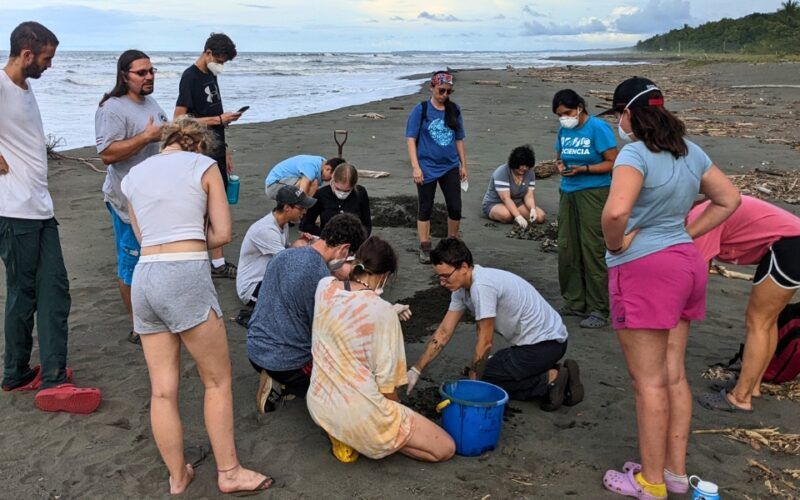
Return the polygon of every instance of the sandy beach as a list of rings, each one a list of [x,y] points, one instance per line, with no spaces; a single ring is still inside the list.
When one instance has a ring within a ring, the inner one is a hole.
[[[259,421],[254,402],[258,378],[246,359],[246,329],[227,321],[234,377],[235,431],[242,463],[274,476],[282,487],[270,491],[270,498],[563,498],[618,498],[602,488],[603,471],[638,457],[633,396],[621,352],[612,329],[582,330],[574,318],[565,319],[570,332],[568,356],[580,361],[587,397],[579,406],[543,413],[536,402],[511,402],[498,449],[479,458],[456,457],[445,464],[430,465],[399,456],[342,465],[332,456],[324,433],[312,423],[303,400],[293,401]],[[463,236],[480,265],[506,269],[528,279],[555,307],[560,306],[555,253],[542,251],[539,242],[505,237],[511,227],[488,224],[479,211],[490,173],[516,145],[532,144],[538,161],[551,159],[558,123],[551,111],[551,98],[558,89],[573,88],[587,99],[591,112],[606,106],[615,84],[632,75],[648,76],[664,90],[668,106],[687,122],[691,136],[727,174],[740,174],[758,168],[797,171],[800,158],[800,88],[732,88],[737,85],[794,84],[800,79],[800,64],[694,64],[667,62],[657,65],[458,71],[453,99],[463,107],[471,186],[464,200]],[[76,384],[101,387],[104,399],[97,413],[86,416],[42,413],[33,407],[33,394],[2,394],[0,409],[0,498],[160,498],[168,494],[167,474],[151,436],[149,417],[149,381],[141,349],[124,340],[130,327],[116,286],[114,245],[110,218],[101,198],[102,175],[75,161],[63,160],[50,163],[50,181],[71,286],[72,302],[69,364],[75,371]],[[391,172],[389,178],[361,180],[373,201],[400,195],[415,197],[404,141],[405,122],[413,106],[428,95],[419,94],[269,123],[232,126],[227,135],[241,183],[240,203],[232,208],[235,240],[225,249],[228,259],[237,262],[240,242],[250,224],[273,208],[264,195],[262,182],[271,165],[289,156],[304,153],[334,156],[333,128],[350,130],[343,156],[360,168]],[[687,353],[688,374],[695,396],[709,384],[700,374],[711,364],[729,360],[745,337],[743,315],[751,283],[712,275],[709,282],[707,320],[693,325]],[[798,468],[797,456],[754,448],[712,433],[690,437],[688,471],[721,485],[723,498],[771,498],[763,480],[754,478],[749,458],[775,469]],[[426,339],[446,311],[448,297],[432,279],[432,268],[418,263],[413,217],[407,227],[376,227],[373,233],[388,239],[400,253],[400,272],[385,298],[411,304],[415,319],[404,328],[409,364],[418,358]],[[695,405],[692,429],[779,427],[782,432],[800,434],[799,403],[768,396],[756,401],[754,415],[714,413]],[[456,378],[472,353],[475,337],[474,324],[462,323],[450,345],[425,373],[412,403],[428,414],[438,399],[434,389],[442,381]],[[187,446],[208,444],[202,417],[202,387],[193,362],[184,351],[181,409]],[[213,456],[198,468],[187,498],[219,498]],[[555,176],[537,181],[536,202],[555,220],[559,178]],[[233,280],[214,280],[226,318],[233,318],[240,307]],[[97,156],[91,147],[63,153],[80,157]],[[800,207],[765,198],[799,215]],[[351,116],[378,112],[384,119]],[[1,287],[0,306],[5,304],[5,286]],[[397,204],[383,202],[380,211]]]

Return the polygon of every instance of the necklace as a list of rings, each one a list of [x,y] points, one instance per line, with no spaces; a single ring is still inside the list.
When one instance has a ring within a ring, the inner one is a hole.
[[[366,290],[368,290],[372,291],[374,289],[359,279],[354,278],[350,281],[353,281],[365,287]]]

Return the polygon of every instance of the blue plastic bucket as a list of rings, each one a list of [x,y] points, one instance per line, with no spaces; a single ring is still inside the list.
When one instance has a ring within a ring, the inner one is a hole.
[[[500,437],[505,406],[508,401],[508,394],[502,388],[486,382],[469,380],[443,382],[439,390],[444,401],[438,406],[442,408],[442,426],[454,440],[456,445],[456,453],[463,456],[477,456],[487,451],[495,449]]]

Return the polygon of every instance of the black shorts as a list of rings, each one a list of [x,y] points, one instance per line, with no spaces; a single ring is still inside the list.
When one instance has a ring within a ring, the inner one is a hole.
[[[770,276],[777,285],[786,289],[796,289],[800,288],[800,236],[783,238],[774,243],[762,259],[757,268],[754,277],[754,284],[759,284]]]

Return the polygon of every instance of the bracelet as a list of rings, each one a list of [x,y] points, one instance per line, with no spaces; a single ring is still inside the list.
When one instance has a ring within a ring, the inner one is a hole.
[[[616,249],[613,249],[613,250],[607,247],[606,246],[606,250],[611,254],[615,254],[618,253],[623,249],[624,245]]]
[[[218,117],[220,125],[224,125],[221,115],[218,115]]]
[[[410,371],[412,371],[416,373],[417,375],[421,375],[421,371],[415,366],[412,366],[410,369]]]
[[[588,165],[587,164],[585,173],[587,174],[591,174],[590,166]]]

